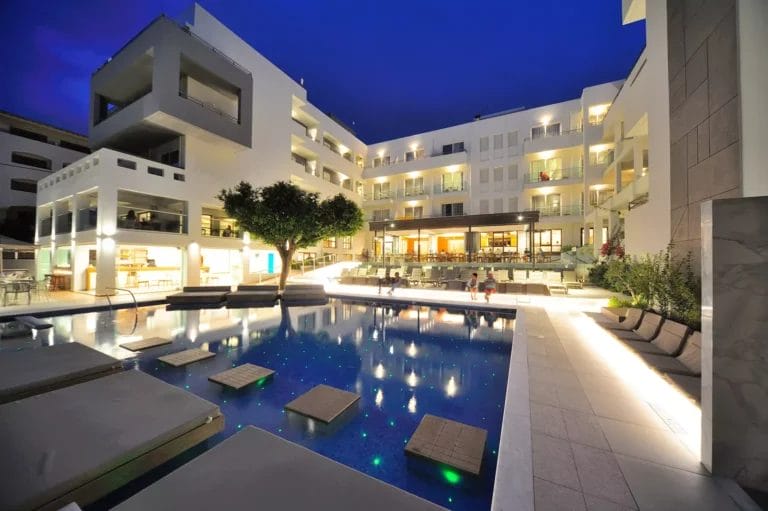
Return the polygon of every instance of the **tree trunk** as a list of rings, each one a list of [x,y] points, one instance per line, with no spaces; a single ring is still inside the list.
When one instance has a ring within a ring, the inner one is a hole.
[[[282,264],[280,279],[279,284],[279,289],[282,290],[285,288],[286,282],[291,270],[292,257],[294,253],[294,249],[287,250],[278,248],[278,252],[281,258]]]

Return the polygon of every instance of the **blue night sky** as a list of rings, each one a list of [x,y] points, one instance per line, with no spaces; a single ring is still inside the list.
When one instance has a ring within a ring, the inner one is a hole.
[[[201,4],[271,61],[297,80],[303,76],[310,101],[351,125],[363,141],[370,143],[469,121],[475,116],[518,107],[531,107],[579,97],[582,87],[625,78],[645,44],[644,22],[621,26],[620,0],[387,0],[202,0]],[[89,78],[90,73],[161,12],[176,17],[192,3],[187,0],[0,0],[0,31],[5,41],[0,47],[0,109],[78,132],[87,132]]]

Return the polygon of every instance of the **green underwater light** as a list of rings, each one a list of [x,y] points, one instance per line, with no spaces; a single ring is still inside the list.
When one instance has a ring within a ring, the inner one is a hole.
[[[452,485],[456,485],[460,483],[462,478],[460,474],[456,471],[452,470],[448,468],[442,468],[441,471],[442,475],[446,482]]]
[[[375,456],[372,461],[372,463],[374,466],[378,466],[381,464],[382,460],[381,456]]]

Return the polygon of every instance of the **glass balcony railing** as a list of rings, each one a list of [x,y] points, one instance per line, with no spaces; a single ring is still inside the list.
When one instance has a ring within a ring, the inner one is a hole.
[[[582,166],[570,168],[549,170],[538,172],[529,172],[525,177],[525,183],[536,183],[552,181],[557,181],[571,179],[579,179],[583,177],[583,168]]]
[[[96,206],[91,208],[83,208],[78,211],[77,231],[84,231],[91,230],[96,228],[97,220],[97,210]]]
[[[441,194],[458,192],[462,192],[468,189],[466,181],[461,183],[451,184],[444,183],[442,184],[434,185],[433,190],[433,194]]]
[[[386,191],[378,191],[366,193],[364,196],[364,200],[379,200],[392,199],[395,195],[394,191],[388,190]]]
[[[175,212],[161,211],[144,209],[136,206],[131,207],[119,207],[117,217],[117,227],[120,229],[126,229],[152,231],[181,234],[187,234],[187,215]]]
[[[538,210],[541,217],[575,216],[579,216],[583,214],[583,207],[579,204],[574,205],[549,206],[538,208],[531,208],[534,210]]]
[[[236,238],[241,238],[241,230],[238,228],[224,227],[222,228],[204,227],[201,228],[201,235],[211,237]]]
[[[398,192],[398,198],[406,198],[423,196],[427,193],[424,187],[415,187],[413,188],[400,189]]]

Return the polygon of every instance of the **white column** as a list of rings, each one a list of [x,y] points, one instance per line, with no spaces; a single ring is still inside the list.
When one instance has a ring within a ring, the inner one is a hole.
[[[99,187],[97,202],[98,207],[97,218],[97,235],[99,240],[97,244],[96,283],[96,294],[115,293],[110,289],[117,286],[116,258],[117,244],[116,238],[117,212],[117,191],[115,187]]]
[[[201,255],[200,250],[200,245],[196,242],[192,242],[187,246],[185,251],[186,255],[185,260],[185,266],[186,270],[185,275],[185,281],[183,285],[190,286],[196,286],[200,285],[200,259]]]

